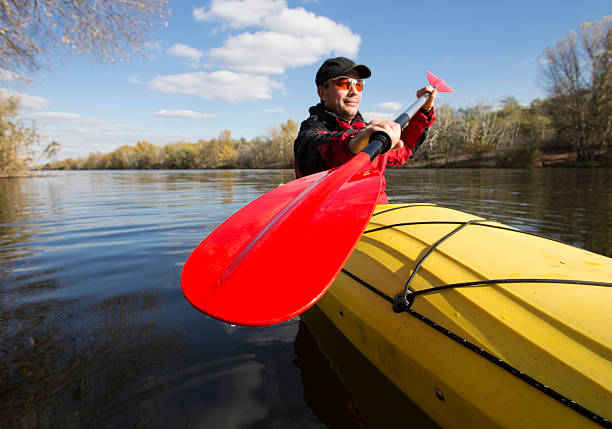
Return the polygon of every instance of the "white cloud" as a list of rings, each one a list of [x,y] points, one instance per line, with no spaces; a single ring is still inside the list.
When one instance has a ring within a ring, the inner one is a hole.
[[[538,65],[543,66],[548,66],[550,63],[551,65],[551,60],[543,56],[541,56],[536,59]]]
[[[5,89],[0,89],[0,94],[5,97],[14,96],[20,98],[20,108],[24,110],[38,110],[43,108],[49,105],[50,101],[42,97],[34,96]]]
[[[204,53],[196,48],[191,47],[187,45],[178,43],[173,45],[172,47],[167,50],[167,53],[184,58],[192,62],[193,65],[197,65]]]
[[[128,82],[135,84],[137,84],[137,85],[142,83],[139,76],[137,75],[131,75],[126,78]]]
[[[290,34],[298,36],[319,38],[325,41],[331,49],[351,55],[356,55],[361,38],[355,34],[347,27],[323,16],[318,16],[312,12],[308,11],[300,7],[293,9],[285,9],[276,14],[268,16],[264,21],[263,27],[269,30],[280,33]],[[343,46],[345,42],[351,46]],[[329,38],[333,38],[330,40],[324,40]]]
[[[57,112],[47,111],[45,112],[37,112],[23,115],[23,117],[33,120],[43,125],[52,127],[54,130],[57,125],[62,125],[65,127],[60,131],[81,133],[94,132],[102,132],[109,133],[131,131],[135,132],[144,130],[144,127],[138,127],[117,123],[110,120],[84,117],[76,113],[68,112]]]
[[[382,119],[393,120],[397,117],[393,113],[385,112],[362,112],[362,116],[363,116],[365,121],[368,122],[374,119]]]
[[[140,139],[162,146],[168,143],[181,140],[188,141],[194,141],[211,137],[181,134],[171,135],[147,135],[145,127],[124,124],[105,119],[86,117],[74,112],[65,112],[41,111],[22,114],[21,118],[34,120],[40,127],[41,134],[45,142],[57,141],[62,143],[62,148],[57,159],[64,159],[68,157],[80,157],[85,156],[97,149],[103,153],[111,152],[121,145],[135,145]],[[202,113],[183,110],[179,111],[163,110],[159,112],[166,112],[168,116],[174,111],[179,117],[182,112],[191,112],[196,117],[214,117],[216,116]]]
[[[382,102],[376,105],[378,107],[386,111],[395,112],[399,111],[403,106],[401,103],[397,102]]]
[[[286,69],[315,64],[327,56],[338,55],[353,57],[357,55],[361,40],[360,36],[352,32],[350,28],[323,16],[319,16],[301,7],[289,8],[286,0],[212,0],[209,7],[194,8],[192,12],[195,20],[199,22],[211,22],[219,24],[223,30],[253,27],[253,31],[235,33],[227,37],[223,45],[205,52],[183,44],[175,44],[166,52],[188,59],[196,64],[206,55],[209,60],[207,67],[221,69],[210,73],[201,72],[154,76],[148,83],[149,88],[166,93],[187,94],[210,100],[215,99],[233,102],[245,100],[270,99],[275,91],[281,91],[285,88],[282,83],[271,79],[269,75],[284,74]],[[218,26],[213,32],[219,32]]]
[[[119,146],[127,144],[132,145],[142,139],[151,140],[142,134],[147,129],[143,127],[127,125],[104,119],[85,117],[77,113],[67,112],[35,112],[25,116],[34,120],[42,126],[40,131],[45,141],[57,141],[63,143],[58,159],[69,157],[85,156],[92,151],[92,147],[103,152],[110,152]]]
[[[227,1],[213,0],[209,10],[194,9],[194,19],[201,21],[219,21],[232,28],[241,28],[249,26],[257,26],[259,31],[242,33],[228,38],[222,46],[211,50],[208,54],[213,64],[243,72],[269,74],[283,74],[286,68],[297,67],[312,64],[327,56],[338,55],[353,57],[357,55],[361,40],[360,36],[352,32],[349,28],[326,17],[317,15],[300,7],[292,9],[288,8],[285,0],[259,0]]]
[[[7,82],[20,80],[24,79],[22,76],[16,73],[9,70],[3,69],[5,68],[0,68],[0,81],[7,81]]]
[[[254,34],[246,33],[228,39],[223,47],[211,50],[210,55],[211,60],[226,67],[243,72],[269,74],[283,74],[286,68],[302,66],[314,63],[318,60],[325,49],[321,41],[316,39],[272,32],[259,32]]]
[[[135,133],[123,132],[100,132],[97,128],[77,127],[68,129],[57,129],[45,131],[45,141],[49,142],[54,140],[62,143],[62,148],[57,159],[64,159],[70,157],[83,157],[95,151],[99,151],[103,153],[108,153],[123,145],[127,145],[134,146],[138,141],[143,140],[161,146],[165,145],[171,142],[181,141],[196,141],[210,137],[202,136],[194,136],[182,134],[172,135],[148,135],[142,132]]]
[[[287,4],[285,0],[212,0],[209,10],[206,12],[204,7],[200,8],[194,8],[193,13],[194,19],[198,22],[207,21],[209,22],[220,21],[232,28],[240,28],[255,25],[259,25],[263,19],[286,8]]]
[[[244,100],[267,99],[271,97],[273,90],[283,89],[283,84],[273,81],[267,76],[257,76],[223,70],[210,73],[202,72],[178,74],[174,75],[157,76],[148,83],[150,88],[164,93],[187,94],[210,100],[217,99],[232,102]]]
[[[155,51],[161,51],[162,47],[160,42],[158,41],[149,42],[151,41],[143,43],[144,48],[147,49]]]
[[[533,57],[532,58],[528,58],[528,59],[521,62],[521,67],[526,67],[531,65],[532,64],[537,62],[537,58]]]
[[[48,124],[54,123],[65,122],[70,122],[77,121],[81,119],[80,115],[75,113],[63,112],[40,112],[26,115],[25,116],[36,121]]]
[[[140,126],[135,126],[122,124],[104,120],[94,120],[98,124],[97,126],[100,131],[113,133],[116,132],[126,132],[124,131],[139,132],[143,131],[147,128]]]
[[[143,46],[146,50],[146,57],[151,60],[153,60],[157,58],[157,54],[161,52],[162,50],[162,46],[160,42],[159,41],[156,41],[152,42],[145,42]]]
[[[202,113],[190,110],[170,110],[162,109],[155,113],[155,116],[161,117],[180,118],[214,118],[218,115],[214,114]]]

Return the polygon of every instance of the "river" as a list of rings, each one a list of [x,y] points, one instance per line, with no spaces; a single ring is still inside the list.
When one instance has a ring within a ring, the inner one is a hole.
[[[0,179],[0,418],[3,427],[28,428],[64,427],[229,428],[344,428],[387,427],[405,422],[407,416],[418,427],[435,426],[318,315],[319,342],[299,317],[272,327],[255,328],[235,327],[213,320],[192,308],[182,296],[179,281],[182,265],[193,248],[220,223],[251,200],[295,176],[289,170],[229,171],[133,171],[51,172],[28,178]],[[473,213],[612,257],[612,170],[608,169],[409,169],[387,171],[389,202],[433,202]],[[327,338],[340,353],[322,349],[321,338]]]

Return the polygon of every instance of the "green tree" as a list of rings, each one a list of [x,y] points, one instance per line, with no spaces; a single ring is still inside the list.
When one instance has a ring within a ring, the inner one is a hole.
[[[520,122],[520,130],[519,130],[521,146],[537,146],[543,148],[547,148],[559,151],[561,147],[555,146],[558,142],[554,137],[555,130],[554,130],[550,116],[547,113],[548,109],[549,100],[534,99],[530,104],[528,108],[523,111]]]

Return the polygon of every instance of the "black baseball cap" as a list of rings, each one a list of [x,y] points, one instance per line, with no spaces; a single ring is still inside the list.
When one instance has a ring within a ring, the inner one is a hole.
[[[351,70],[355,70],[358,72],[361,79],[368,78],[371,76],[371,72],[369,68],[364,65],[360,64],[359,65],[347,58],[343,57],[329,58],[323,63],[317,72],[315,82],[317,86],[321,85],[330,79],[344,75]]]

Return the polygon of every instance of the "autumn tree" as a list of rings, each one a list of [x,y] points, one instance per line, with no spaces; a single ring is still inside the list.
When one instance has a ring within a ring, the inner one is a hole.
[[[220,132],[218,137],[218,141],[219,163],[214,167],[223,167],[232,166],[235,162],[236,151],[235,147],[235,143],[232,138],[230,130],[224,130]]]
[[[195,157],[194,162],[197,168],[203,169],[207,169],[214,168],[215,165],[217,165],[219,158],[219,154],[217,150],[217,139],[209,140],[200,140],[196,143],[195,148]]]
[[[196,160],[197,156],[197,149],[195,144],[181,141],[177,142],[171,143],[164,147],[165,155],[165,164],[167,169],[193,169],[197,168]]]
[[[170,13],[166,10],[167,0],[107,0],[103,1],[91,0],[0,0],[0,68],[10,73],[32,72],[45,66],[51,55],[63,56],[77,54],[87,54],[97,60],[112,61],[128,58],[132,52],[138,51],[157,24],[165,23],[166,16]]]
[[[138,155],[138,163],[136,168],[141,169],[159,169],[163,168],[165,159],[165,152],[163,148],[143,140],[138,142],[136,146],[136,151]]]
[[[138,168],[138,164],[139,156],[138,150],[134,147],[126,145],[123,145],[112,152],[111,157],[111,162],[110,169],[134,169]]]
[[[2,97],[0,94],[0,175],[12,175],[26,169],[35,156],[35,150],[40,142],[40,136],[34,126],[29,126],[17,118],[19,110],[19,99],[15,97]]]
[[[294,155],[293,144],[299,131],[299,125],[294,121],[290,119],[283,123],[277,128],[270,129],[264,143],[260,148],[264,159],[264,163],[269,167],[276,168],[285,168],[292,167]]]

